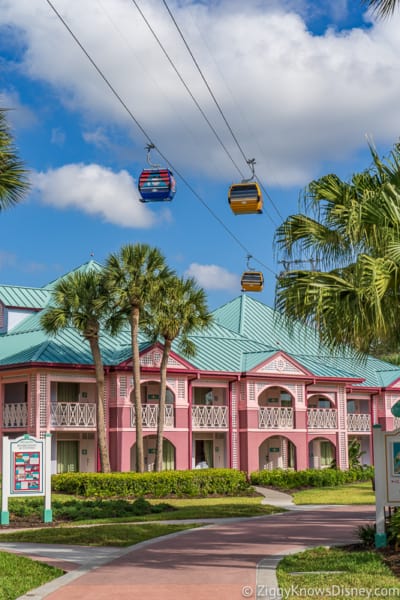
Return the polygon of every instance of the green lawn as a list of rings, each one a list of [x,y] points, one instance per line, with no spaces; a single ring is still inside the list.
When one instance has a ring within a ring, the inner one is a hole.
[[[341,598],[350,597],[354,599],[374,597],[396,597],[400,596],[399,581],[384,563],[380,555],[372,551],[348,551],[338,548],[318,548],[285,557],[279,564],[277,571],[278,585],[282,592],[282,597],[286,599],[300,597],[315,597],[319,600],[325,600],[332,597]]]
[[[336,504],[343,505],[347,504],[360,505],[364,505],[375,504],[375,495],[372,489],[372,485],[370,481],[367,482],[361,482],[334,487],[312,488],[292,493],[293,497],[294,503],[299,505],[308,504]]]
[[[27,558],[4,552],[0,552],[0,600],[13,600],[33,589],[40,586],[53,579],[62,575],[63,571],[40,562],[37,562]]]
[[[0,534],[0,540],[3,542],[24,542],[97,546],[129,546],[150,539],[195,527],[194,525],[184,524],[139,524],[125,525],[116,523],[107,525],[76,527],[56,527],[19,531]]]

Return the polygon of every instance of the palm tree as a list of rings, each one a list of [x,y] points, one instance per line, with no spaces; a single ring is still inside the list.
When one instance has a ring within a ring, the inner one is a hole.
[[[101,323],[105,316],[108,301],[108,297],[104,290],[101,273],[92,269],[84,272],[76,271],[59,280],[52,291],[52,299],[53,305],[41,316],[41,324],[46,332],[53,335],[69,327],[77,329],[90,346],[95,368],[97,395],[97,432],[99,452],[102,472],[110,472],[110,465],[105,426],[104,391],[104,368],[99,343]]]
[[[393,14],[395,10],[399,5],[399,0],[362,0],[362,3],[365,4],[373,10],[379,16],[384,17],[384,18]]]
[[[179,337],[179,350],[189,358],[195,355],[195,345],[189,335],[206,327],[211,323],[211,316],[208,312],[205,291],[197,286],[193,278],[180,278],[174,274],[163,281],[158,294],[154,296],[150,306],[150,316],[146,319],[144,330],[154,342],[160,337],[163,338],[163,351],[160,369],[160,396],[158,416],[156,450],[155,471],[161,471],[163,463],[163,437],[165,416],[167,367],[173,341]]]
[[[141,395],[139,345],[138,339],[140,320],[144,316],[146,307],[153,296],[158,291],[161,281],[171,274],[166,264],[165,259],[158,249],[139,243],[135,245],[130,244],[123,246],[118,253],[111,254],[106,261],[106,284],[114,298],[120,312],[130,324],[131,332],[132,356],[132,368],[134,387],[134,402],[136,417],[136,468],[138,472],[144,472],[143,430],[142,425],[142,408]]]
[[[27,173],[22,162],[18,158],[13,142],[9,127],[6,120],[6,109],[0,109],[0,211],[5,209],[19,202],[28,190],[29,186],[27,179]]]
[[[311,259],[320,268],[289,270],[278,277],[276,292],[276,307],[288,317],[316,327],[322,341],[332,349],[349,345],[361,353],[372,352],[378,345],[386,345],[390,348],[400,348],[400,301],[400,146],[396,145],[386,160],[381,160],[374,149],[370,148],[373,160],[371,169],[353,175],[349,183],[341,181],[336,175],[328,175],[312,182],[304,192],[305,212],[312,212],[313,216],[301,214],[291,216],[276,230],[275,241],[287,260]]]

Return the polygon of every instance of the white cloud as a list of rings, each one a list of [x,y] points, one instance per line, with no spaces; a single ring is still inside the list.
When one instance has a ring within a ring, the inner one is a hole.
[[[240,289],[240,278],[236,275],[217,265],[203,265],[196,263],[192,263],[184,274],[195,278],[200,286],[208,290],[221,290],[234,291]]]
[[[96,130],[83,132],[82,136],[85,142],[93,145],[99,148],[102,148],[110,146],[110,141],[103,128],[98,127]]]
[[[354,29],[345,33],[331,30],[321,37],[310,34],[302,15],[311,8],[306,1],[283,0],[267,3],[254,0],[222,0],[218,2],[202,3],[188,0],[184,2],[170,2],[170,7],[236,135],[247,155],[257,159],[256,173],[268,185],[302,185],[317,175],[322,163],[343,159],[366,147],[364,135],[370,132],[378,143],[393,144],[400,129],[398,59],[400,52],[400,14],[374,24],[368,29]],[[132,3],[121,0],[74,2],[58,0],[57,8],[150,137],[175,166],[184,171],[191,169],[197,174],[211,175],[228,182],[240,177],[210,131]],[[37,3],[30,0],[0,0],[0,24],[15,25],[24,52],[22,69],[31,77],[46,81],[52,85],[66,105],[92,121],[94,130],[100,123],[121,126],[131,133],[141,152],[146,140],[46,3]],[[247,175],[246,166],[166,12],[153,0],[142,3],[142,9],[179,70],[236,161]],[[336,1],[336,18],[344,18],[348,5],[345,0]],[[327,10],[334,16],[335,2],[329,1]]]
[[[123,170],[117,173],[96,164],[69,164],[60,168],[33,174],[32,181],[35,190],[39,192],[42,202],[60,209],[75,208],[94,216],[100,215],[104,221],[124,227],[147,228],[156,224],[155,215],[140,201],[134,181],[127,171]],[[161,218],[167,218],[165,213],[161,213]]]

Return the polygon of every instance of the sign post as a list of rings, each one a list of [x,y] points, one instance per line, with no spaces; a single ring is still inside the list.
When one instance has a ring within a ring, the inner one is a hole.
[[[2,491],[2,509],[0,519],[0,525],[9,525],[8,497],[44,496],[43,522],[52,522],[51,497],[51,434],[46,434],[44,439],[36,438],[26,434],[16,439],[3,438]]]

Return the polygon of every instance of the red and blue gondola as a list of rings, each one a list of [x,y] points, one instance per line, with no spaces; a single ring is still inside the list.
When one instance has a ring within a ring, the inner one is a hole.
[[[176,182],[172,172],[168,169],[144,169],[139,177],[138,186],[141,202],[171,201],[175,195],[176,189]]]

